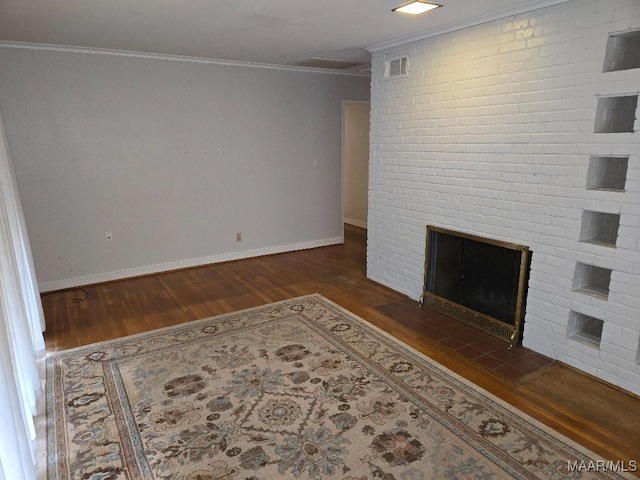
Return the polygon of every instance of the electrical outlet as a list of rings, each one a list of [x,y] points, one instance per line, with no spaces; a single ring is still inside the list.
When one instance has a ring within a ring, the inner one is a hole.
[[[242,242],[242,233],[240,232],[238,232],[234,235],[236,235],[236,242]]]
[[[106,233],[105,231],[105,236],[106,242],[108,242],[109,243],[114,241],[112,232],[108,231]]]
[[[318,159],[314,159],[313,164],[313,168],[315,169],[319,169],[319,161]]]

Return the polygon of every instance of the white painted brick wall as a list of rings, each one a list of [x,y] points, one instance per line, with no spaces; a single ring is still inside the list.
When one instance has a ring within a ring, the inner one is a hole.
[[[373,53],[372,74],[368,265],[369,277],[417,299],[423,287],[426,224],[431,224],[526,245],[533,251],[523,344],[640,395],[640,120],[635,121],[635,133],[594,133],[599,97],[637,95],[640,88],[640,69],[602,73],[608,35],[640,28],[640,2],[636,0],[573,0],[560,4]],[[587,175],[591,156],[628,156],[627,178],[624,192],[615,192],[587,189]],[[579,242],[584,209],[619,215],[619,230],[615,248]],[[576,262],[612,270],[608,299],[602,299],[572,291]],[[600,345],[589,345],[571,338],[568,324],[573,312],[604,321]],[[409,75],[405,78],[383,79],[385,57],[409,54]]]

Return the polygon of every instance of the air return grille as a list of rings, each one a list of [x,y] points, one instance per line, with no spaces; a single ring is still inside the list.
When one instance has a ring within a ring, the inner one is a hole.
[[[408,56],[396,57],[398,58],[389,59],[386,61],[386,65],[385,77],[390,78],[405,77],[408,73]]]
[[[324,69],[343,70],[351,69],[362,66],[361,63],[339,60],[311,57],[297,62],[291,63],[291,65],[303,67],[318,68]]]

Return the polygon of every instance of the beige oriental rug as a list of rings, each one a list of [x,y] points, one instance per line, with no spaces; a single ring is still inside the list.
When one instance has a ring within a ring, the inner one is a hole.
[[[50,355],[47,360],[47,479],[127,480],[148,479],[208,480],[336,479],[340,480],[505,479],[626,478],[614,473],[618,466],[596,461],[592,454],[550,430],[319,295],[312,295]]]

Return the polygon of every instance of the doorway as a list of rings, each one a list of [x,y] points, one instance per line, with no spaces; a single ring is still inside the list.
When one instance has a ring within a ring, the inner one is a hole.
[[[343,219],[344,223],[367,229],[368,200],[369,142],[370,116],[370,102],[344,101],[343,106],[343,144],[342,148],[343,158]]]

